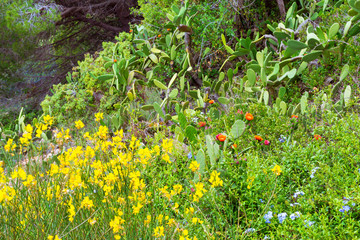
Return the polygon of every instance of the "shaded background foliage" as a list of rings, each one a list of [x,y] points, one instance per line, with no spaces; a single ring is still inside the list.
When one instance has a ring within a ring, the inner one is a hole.
[[[108,0],[104,1],[94,0],[82,1],[68,0],[64,1],[36,0],[21,1],[17,0],[7,0],[0,3],[1,34],[0,41],[1,45],[0,68],[0,103],[3,107],[0,111],[0,118],[9,120],[15,117],[21,106],[29,113],[39,108],[39,103],[44,99],[45,95],[51,93],[51,87],[55,84],[66,81],[65,75],[76,66],[78,61],[83,59],[86,52],[92,54],[102,49],[102,43],[106,41],[117,41],[113,39],[121,32],[128,32],[131,24],[137,24],[141,21],[155,31],[164,32],[167,27],[163,25],[167,19],[166,15],[170,10],[172,4],[182,2],[165,0],[158,1],[130,0]],[[265,26],[268,18],[279,18],[281,10],[277,2],[264,0],[216,1],[212,0],[202,1],[192,0],[191,7],[198,12],[194,26],[194,52],[198,52],[195,60],[204,61],[198,56],[208,47],[216,52],[209,56],[206,62],[200,62],[201,65],[207,66],[210,71],[220,64],[223,60],[221,48],[220,36],[223,32],[229,37],[239,37],[249,31],[260,31]],[[285,1],[286,5],[294,1]]]

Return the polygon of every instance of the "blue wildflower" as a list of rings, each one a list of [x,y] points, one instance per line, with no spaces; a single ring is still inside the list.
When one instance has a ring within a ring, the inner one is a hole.
[[[292,214],[291,213],[290,218],[291,220],[295,220],[295,219],[300,217],[300,212],[296,212]]]
[[[343,212],[345,212],[349,211],[351,208],[349,206],[345,205],[346,206],[342,206],[344,207],[338,211],[345,213]]]
[[[258,200],[262,203],[263,203],[265,202],[261,199]]]
[[[273,213],[270,211],[264,215],[265,223],[271,223],[270,220],[273,216]]]
[[[244,234],[245,232],[245,234],[257,231],[253,228],[247,228],[249,229],[245,230]]]
[[[298,198],[298,196],[303,196],[304,194],[304,192],[302,191],[299,191],[295,192],[293,196],[294,198]]]
[[[192,153],[190,151],[188,155],[187,154],[188,159],[192,159]]]
[[[308,220],[304,220],[305,224],[303,224],[307,227],[310,227],[316,222]]]
[[[278,214],[278,219],[281,224],[282,224],[282,222],[286,219],[287,215],[287,213],[283,212],[285,213],[282,213]]]

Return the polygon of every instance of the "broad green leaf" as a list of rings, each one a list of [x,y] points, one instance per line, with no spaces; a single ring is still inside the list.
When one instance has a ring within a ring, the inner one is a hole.
[[[161,89],[166,90],[168,89],[164,84],[157,80],[155,80],[153,81],[156,86]]]
[[[105,81],[113,78],[115,76],[112,74],[106,74],[104,75],[99,76],[98,75],[97,80],[101,81]]]
[[[242,120],[236,120],[232,127],[230,133],[231,131],[231,134],[235,139],[239,137],[244,133],[246,125],[245,124]]]
[[[263,100],[264,98],[264,104],[267,105],[268,105],[269,101],[269,92],[266,90],[264,93]]]
[[[304,56],[303,57],[302,59],[303,61],[308,63],[318,58],[323,52],[324,51],[318,50],[314,51],[312,51],[312,52]]]
[[[196,128],[190,125],[188,125],[185,130],[185,133],[186,137],[190,140],[188,141],[194,142],[196,141],[197,133],[197,132]]]
[[[349,65],[347,64],[343,66],[340,76],[340,79],[338,80],[342,81],[346,78],[349,73]]]
[[[179,91],[177,90],[179,89],[174,89],[170,92],[169,96],[172,100],[173,99],[177,97]]]
[[[287,44],[288,46],[289,47],[296,50],[300,50],[308,47],[308,45],[302,42],[295,40],[288,40]]]
[[[144,105],[140,108],[143,110],[150,110],[154,109],[154,106],[152,105]]]
[[[349,103],[351,96],[351,86],[349,85],[348,84],[344,92],[344,98],[345,106],[347,107]]]
[[[154,63],[158,63],[159,62],[158,59],[155,54],[150,54],[149,57]]]
[[[339,23],[335,23],[329,28],[328,37],[329,35],[329,39],[333,39],[333,38],[337,33],[339,31],[340,27]]]
[[[254,70],[250,69],[247,70],[248,81],[250,85],[248,86],[250,87],[254,86],[256,82],[256,72],[255,74]]]
[[[153,105],[154,108],[157,113],[163,118],[165,118],[164,112],[163,111],[159,104],[156,102],[154,102]]]
[[[224,97],[219,97],[218,100],[221,104],[228,104],[230,101],[228,98]]]

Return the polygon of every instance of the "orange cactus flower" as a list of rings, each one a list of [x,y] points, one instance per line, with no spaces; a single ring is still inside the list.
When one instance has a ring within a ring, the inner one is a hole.
[[[226,136],[222,134],[218,134],[216,137],[216,139],[220,141],[220,142],[224,142],[226,140]]]
[[[160,34],[156,37],[160,38],[162,35]]]
[[[298,119],[298,116],[296,115],[291,115],[291,119],[292,118]]]
[[[117,61],[117,59],[114,59],[113,62],[116,63]]]
[[[209,103],[210,104],[214,104],[216,102],[214,100],[210,100]]]
[[[206,126],[206,122],[200,122],[198,123],[199,127],[205,127]]]
[[[322,137],[320,135],[316,134],[315,136],[314,134],[314,138],[317,140],[321,139]]]
[[[129,32],[132,33],[133,31],[131,28]]]
[[[261,136],[255,135],[255,139],[259,141],[263,141],[263,138]]]
[[[254,119],[253,115],[252,114],[247,112],[245,115],[246,120],[250,121]]]
[[[167,31],[170,31],[172,29],[168,28]]]
[[[236,143],[231,146],[233,149],[237,148],[237,144]]]

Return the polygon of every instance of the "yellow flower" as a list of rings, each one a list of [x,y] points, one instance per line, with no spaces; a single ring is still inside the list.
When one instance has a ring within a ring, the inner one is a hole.
[[[41,135],[43,132],[41,128],[38,128],[36,131],[36,137],[39,138],[41,137]]]
[[[48,238],[48,240],[62,240],[57,236],[59,235],[55,235],[55,239],[54,236],[49,235]]]
[[[204,222],[202,221],[198,218],[194,217],[196,218],[192,218],[192,223],[195,224],[197,223],[201,224]]]
[[[211,173],[209,181],[212,185],[212,187],[223,186],[223,182],[219,177],[220,173],[219,173],[215,170]]]
[[[150,223],[151,221],[151,215],[147,215],[147,217],[144,221],[145,226],[146,225]]]
[[[170,163],[171,163],[169,155],[165,153],[165,154],[162,155],[162,158],[165,162]]]
[[[33,127],[29,124],[25,127],[25,131],[31,134],[33,131]]]
[[[81,203],[81,208],[85,208],[90,209],[94,206],[93,201],[88,198],[90,197],[85,197]]]
[[[190,163],[189,170],[190,168],[192,172],[194,172],[198,170],[200,166],[200,165],[197,161],[193,161]]]
[[[49,116],[51,115],[47,115],[43,117],[43,119],[44,123],[50,126],[54,123],[53,122],[54,117]]]
[[[173,148],[173,140],[171,139],[164,139],[162,145],[163,151],[167,153],[171,153]]]
[[[79,120],[75,122],[75,127],[78,129],[80,129],[84,127],[85,126],[83,122],[80,120]]]
[[[142,204],[138,203],[137,206],[133,206],[132,209],[133,207],[133,212],[134,214],[138,214],[143,206]]]
[[[153,236],[158,237],[164,236],[164,228],[163,226],[159,226],[155,228]]]
[[[90,225],[94,225],[96,222],[96,218],[91,219],[91,217],[88,221]]]
[[[273,171],[278,177],[280,175],[282,171],[280,166],[276,164],[273,169],[270,170]]]
[[[96,112],[95,117],[97,119],[94,119],[98,122],[101,122],[99,121],[103,119],[103,113],[99,113],[101,112],[97,113]]]
[[[187,214],[189,213],[193,214],[195,210],[193,207],[189,207],[191,208],[186,208],[185,213]]]
[[[13,145],[13,139],[9,138],[11,139],[8,139],[7,143],[4,147],[5,151],[7,152],[12,151],[16,148],[16,144],[14,143]]]

